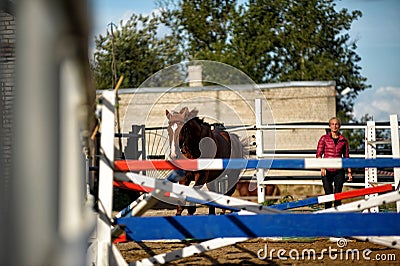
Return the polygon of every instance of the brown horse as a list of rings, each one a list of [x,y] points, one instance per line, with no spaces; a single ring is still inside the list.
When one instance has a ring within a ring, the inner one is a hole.
[[[170,146],[170,159],[181,159],[186,158],[190,159],[207,158],[245,158],[245,145],[240,141],[238,136],[219,129],[212,129],[210,124],[204,122],[204,120],[197,117],[198,111],[196,110],[189,111],[188,107],[184,107],[180,112],[170,112],[166,109],[166,115],[169,121],[168,130]],[[185,175],[179,182],[180,184],[189,185],[191,181],[195,181],[195,188],[199,188],[206,184],[209,190],[231,196],[235,191],[241,170],[233,169],[227,169],[225,170],[217,170],[185,171]],[[189,206],[188,211],[189,215],[195,214],[195,206]],[[222,190],[218,188],[225,177],[226,188]],[[184,208],[178,205],[176,215],[181,215]],[[209,207],[209,214],[215,214],[215,207]]]

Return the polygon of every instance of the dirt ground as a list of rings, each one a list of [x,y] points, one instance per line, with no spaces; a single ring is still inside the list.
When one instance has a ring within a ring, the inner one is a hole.
[[[338,244],[338,239],[320,238],[305,238],[297,239],[289,238],[283,239],[261,238],[257,238],[226,247],[170,262],[168,265],[312,265],[317,264],[340,265],[351,263],[362,265],[400,265],[400,250],[357,240],[348,239],[343,241]],[[142,242],[136,242],[120,243],[116,245],[127,262],[132,262],[151,257],[152,256],[180,249],[199,242],[189,241],[157,242],[146,241]],[[146,213],[145,216],[166,216],[175,214],[175,210],[152,210]],[[204,214],[208,212],[207,208],[199,208],[196,214]]]

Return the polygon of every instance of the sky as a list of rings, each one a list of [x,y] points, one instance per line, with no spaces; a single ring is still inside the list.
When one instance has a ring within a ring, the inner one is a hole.
[[[363,59],[357,64],[362,67],[361,75],[367,78],[367,83],[372,87],[360,93],[355,101],[353,115],[359,120],[364,114],[368,114],[373,117],[375,121],[389,121],[389,114],[397,114],[400,118],[400,0],[344,0],[336,2],[338,7],[350,10],[360,10],[364,15],[353,23],[349,33],[352,39],[357,41],[357,46],[356,52]],[[105,35],[109,22],[119,25],[120,20],[126,20],[130,17],[132,13],[149,15],[156,10],[155,0],[91,0],[92,10],[92,35],[90,38],[90,45],[93,50],[94,44],[94,36],[101,34]]]

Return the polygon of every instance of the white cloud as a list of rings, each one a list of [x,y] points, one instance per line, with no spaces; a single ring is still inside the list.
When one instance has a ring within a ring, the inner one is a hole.
[[[354,108],[354,115],[359,119],[366,114],[372,115],[375,121],[389,121],[389,114],[398,114],[400,117],[400,87],[392,87],[381,87],[375,90],[370,89],[363,92],[359,95],[355,103]]]

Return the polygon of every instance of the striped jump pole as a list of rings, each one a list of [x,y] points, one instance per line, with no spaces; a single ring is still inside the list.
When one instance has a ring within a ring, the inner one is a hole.
[[[163,196],[158,196],[158,199],[161,201],[167,202],[171,204],[180,205],[185,205],[185,202],[189,202],[224,209],[232,211],[239,211],[240,209],[235,207],[227,206],[215,203],[211,201],[208,201],[197,198],[192,197],[185,195],[178,195],[169,192],[165,192]],[[114,181],[114,186],[119,188],[137,191],[147,193],[151,192],[155,189],[148,187],[142,186],[131,182],[123,181]],[[118,218],[129,215],[134,216],[130,213],[131,209],[137,205],[132,203],[121,211],[121,214],[118,215]]]
[[[171,182],[167,180],[161,180],[133,173],[115,173],[115,178],[119,181],[129,181],[144,187],[146,189],[160,189],[169,194],[170,199],[178,198],[182,201],[180,205],[183,205],[185,201],[207,205],[215,206],[216,207],[235,211],[246,210],[255,213],[281,213],[281,210],[274,209],[252,202],[233,197],[226,196],[215,192],[201,190]]]
[[[165,217],[135,217],[118,219],[117,223],[125,225],[127,236],[134,241],[172,239],[179,239],[184,240],[189,238],[198,239],[208,239],[222,237],[247,237],[251,238],[264,237],[340,237],[367,236],[387,236],[400,235],[400,214],[394,213],[327,213],[315,214],[311,213],[303,214],[283,213],[279,214],[237,215],[232,214],[228,215],[171,216]],[[153,230],[146,230],[151,227]]]
[[[379,186],[349,191],[327,195],[320,196],[297,201],[282,203],[269,206],[271,208],[279,209],[284,210],[307,206],[317,204],[319,204],[331,201],[347,199],[366,195],[375,193],[379,193],[391,191],[393,190],[391,183]],[[114,181],[114,186],[120,188],[133,190],[148,193],[154,190],[153,188],[145,187],[131,182],[123,181]],[[185,201],[211,206],[219,208],[226,209],[233,211],[239,211],[238,208],[229,207],[214,203],[189,197],[184,197]],[[165,192],[164,197],[169,198],[173,197],[170,192]],[[124,217],[133,206],[128,206],[127,209],[124,209]]]
[[[136,262],[134,265],[150,265],[154,263],[164,263],[182,257],[186,257],[194,254],[203,252],[206,250],[210,250],[229,245],[246,240],[253,237],[236,237],[218,238],[210,240],[178,250],[163,254],[160,254],[153,257]],[[124,180],[120,177],[125,175],[125,178],[136,182],[142,186],[146,186],[146,191],[148,191],[155,187],[162,188],[167,192],[172,191],[176,193],[193,195],[187,192],[197,193],[195,189],[184,186],[181,188],[186,191],[179,191],[180,185],[171,183],[164,180],[156,180],[135,174],[131,173],[116,173],[116,177],[120,176],[119,179]],[[359,211],[365,208],[368,208],[372,206],[379,205],[383,202],[389,203],[400,199],[400,195],[396,192],[392,195],[386,194],[378,197],[375,201],[370,201],[362,200],[358,202],[354,202],[354,207],[348,207],[342,210],[346,212],[351,211]],[[382,241],[382,237],[376,240],[376,238],[368,237],[371,242],[388,243],[387,241]],[[117,219],[119,223],[125,224],[126,219]],[[174,189],[168,188],[167,184],[177,187]],[[204,200],[204,194],[200,197]],[[257,210],[261,213],[261,208]],[[344,207],[347,205],[345,204],[340,207]],[[219,202],[223,203],[225,199]],[[381,196],[383,199],[378,200]],[[207,197],[211,197],[206,193]],[[128,237],[133,237],[128,234]],[[387,186],[387,190],[390,185]],[[335,211],[339,211],[336,208]]]
[[[222,238],[220,237],[186,247],[182,249],[176,250],[162,254],[159,254],[152,257],[137,261],[132,264],[136,266],[143,265],[154,265],[162,264],[185,257],[191,256],[196,254],[230,245],[250,239],[252,237],[234,237]],[[342,205],[337,208],[332,208],[314,212],[314,214],[332,212],[336,213],[339,212],[358,212],[365,209],[400,200],[400,196],[399,191],[393,191],[368,200],[364,199],[354,202]],[[368,241],[393,248],[400,248],[400,244],[399,237],[394,237],[388,236],[384,237],[366,236],[362,236],[358,237],[352,237],[364,241]],[[240,211],[237,215],[251,215],[252,213],[244,211]]]
[[[181,169],[190,171],[205,170],[241,169],[310,169],[333,168],[337,169],[344,168],[379,168],[400,167],[400,159],[382,158],[370,159],[348,158],[315,158],[293,159],[241,159],[234,158],[230,159],[201,159],[179,160],[168,161],[160,160],[119,160],[114,162],[114,167],[115,171],[127,172],[131,171],[152,170],[174,170]]]
[[[269,214],[239,216],[235,215],[217,216],[211,222],[210,216],[160,217],[128,218],[117,219],[117,224],[123,224],[127,230],[128,237],[135,240],[166,239],[184,239],[188,238],[205,239],[220,237],[238,237],[251,238],[261,236],[347,236],[372,236],[376,235],[387,236],[400,234],[400,214],[390,213],[365,214],[361,213],[339,213],[325,216],[321,214],[301,214],[275,213],[268,211]],[[191,196],[196,195],[203,199],[215,196],[212,192],[199,191],[188,187],[131,173],[124,174],[142,185],[153,188],[158,188],[165,191],[170,191],[176,194],[187,194]],[[399,200],[399,194],[397,190],[380,196],[373,200],[350,203],[355,207],[340,206],[344,212],[359,210],[380,204]],[[259,213],[266,213],[261,209],[269,210],[269,208],[246,201],[245,209]],[[333,221],[340,226],[333,231],[330,226],[322,228],[321,224],[329,224]],[[234,198],[219,195],[222,199],[218,202],[225,202],[229,205]],[[142,228],[149,228],[150,224],[155,229],[150,232]],[[318,228],[318,230],[303,230],[306,228]],[[366,224],[374,224],[374,227],[365,227]],[[209,229],[204,228],[205,225],[211,225]],[[350,225],[344,221],[353,221]],[[292,228],[289,233],[287,228]],[[232,202],[237,206],[238,202]],[[258,226],[262,224],[270,226]],[[336,212],[341,210],[335,208]]]
[[[360,189],[338,193],[315,197],[302,200],[272,205],[268,207],[273,208],[284,210],[296,208],[310,205],[323,203],[338,200],[340,200],[363,196],[375,193],[379,193],[386,192],[394,190],[393,189],[391,184],[382,185],[368,188]]]

